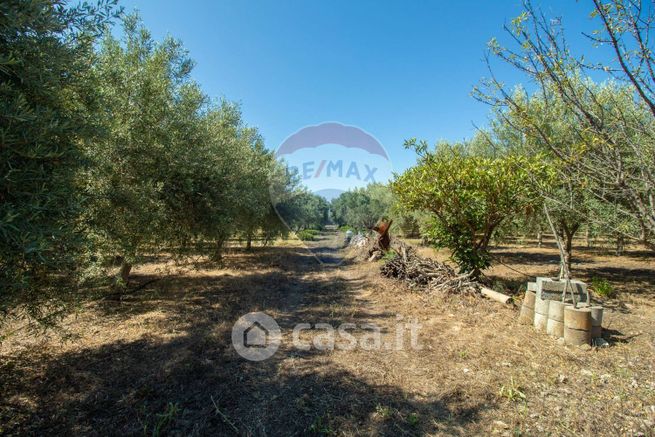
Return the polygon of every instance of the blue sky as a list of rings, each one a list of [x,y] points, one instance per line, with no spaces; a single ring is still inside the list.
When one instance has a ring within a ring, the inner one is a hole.
[[[388,150],[395,170],[402,170],[414,162],[414,153],[402,148],[404,138],[417,137],[433,143],[439,140],[460,140],[474,134],[474,125],[484,126],[490,108],[470,97],[471,90],[487,72],[483,59],[487,42],[493,37],[505,40],[502,26],[520,13],[520,2],[515,0],[433,1],[256,0],[240,1],[189,0],[185,1],[122,0],[126,12],[138,10],[144,22],[156,38],[168,35],[181,39],[197,64],[192,76],[212,98],[222,97],[241,103],[245,121],[261,130],[269,148],[276,148],[285,138],[304,126],[331,120],[360,127],[375,136]],[[591,47],[580,34],[581,29],[590,30],[593,26],[588,17],[591,1],[552,0],[541,3],[547,15],[560,16],[574,46]],[[496,73],[509,84],[525,82],[524,76],[499,64]]]

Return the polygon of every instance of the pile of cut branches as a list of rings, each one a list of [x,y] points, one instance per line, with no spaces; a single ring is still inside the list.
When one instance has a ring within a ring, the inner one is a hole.
[[[449,266],[431,259],[420,257],[412,247],[400,242],[390,249],[397,255],[381,266],[381,272],[383,276],[406,281],[410,287],[423,288],[430,292],[472,294],[478,294],[481,286],[470,278],[470,274],[458,274]]]

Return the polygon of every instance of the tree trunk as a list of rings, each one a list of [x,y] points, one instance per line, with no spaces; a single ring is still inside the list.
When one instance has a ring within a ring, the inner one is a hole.
[[[252,248],[252,234],[250,233],[248,233],[246,239],[246,250],[250,251]]]
[[[620,256],[623,255],[625,247],[625,239],[623,235],[618,235],[616,241],[616,256]]]
[[[575,224],[570,226],[565,222],[561,221],[560,224],[560,234],[564,242],[564,261],[570,273],[571,270],[572,254],[573,247],[572,246],[572,242],[575,234],[578,230],[580,226],[579,224]]]
[[[537,234],[537,244],[538,248],[541,248],[543,244],[543,234],[541,228],[539,228]]]
[[[567,266],[569,271],[571,271],[572,248],[573,233],[568,232],[570,233],[566,233],[565,238],[565,262]]]
[[[212,258],[214,261],[220,262],[222,261],[222,257],[224,244],[226,239],[224,238],[218,238],[215,243],[215,250],[213,255]]]
[[[128,263],[123,257],[119,257],[121,264],[119,271],[114,279],[114,288],[126,288],[128,284],[130,272],[131,272],[132,264]]]
[[[382,220],[379,225],[374,226],[371,228],[379,234],[376,241],[376,245],[370,252],[378,249],[385,253],[390,250],[390,240],[389,231],[392,224],[393,220],[386,221]]]
[[[586,246],[587,248],[591,248],[591,236],[589,228],[587,227],[585,235],[586,242]]]

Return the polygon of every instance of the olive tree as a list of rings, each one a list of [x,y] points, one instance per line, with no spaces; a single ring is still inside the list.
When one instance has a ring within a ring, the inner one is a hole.
[[[616,213],[640,224],[641,232],[635,233],[616,227],[626,238],[639,239],[653,248],[651,238],[655,233],[655,102],[655,60],[653,53],[655,10],[643,2],[630,0],[593,1],[591,16],[597,25],[597,30],[589,35],[590,47],[602,45],[611,49],[615,61],[593,62],[593,52],[578,56],[568,44],[562,23],[566,18],[551,20],[530,2],[525,0],[524,12],[506,27],[510,43],[504,44],[495,39],[490,42],[491,53],[523,73],[537,84],[543,97],[552,95],[562,102],[576,122],[570,126],[573,143],[560,143],[553,141],[529,116],[520,127],[527,136],[540,138],[556,159],[573,166],[590,181],[586,189],[596,199],[616,209]],[[524,112],[524,106],[493,73],[475,93],[481,99],[497,106],[508,108],[520,114]],[[601,86],[595,84],[588,78],[591,74],[613,80]],[[581,150],[585,151],[584,159],[579,159]]]
[[[189,79],[192,63],[179,42],[169,38],[156,43],[135,15],[124,19],[124,37],[122,41],[107,33],[102,42],[94,71],[105,109],[101,115],[101,122],[105,132],[103,138],[87,147],[86,154],[90,164],[84,176],[85,193],[89,199],[84,221],[93,244],[93,251],[103,258],[116,258],[120,264],[117,282],[125,285],[133,264],[143,255],[189,235],[190,223],[201,214],[195,212],[197,196],[190,195],[203,191],[209,181],[203,179],[212,171],[206,159],[211,151],[207,144],[207,133],[203,131],[200,116],[206,102],[204,95]]]
[[[273,152],[266,150],[263,141],[255,129],[248,129],[243,134],[243,150],[239,157],[244,167],[241,172],[244,177],[236,184],[240,194],[237,209],[237,226],[240,233],[246,240],[246,248],[251,249],[252,241],[256,233],[262,231],[272,207],[271,195],[269,188],[276,163]]]
[[[79,190],[78,174],[84,163],[82,145],[93,142],[97,134],[94,115],[100,106],[95,89],[87,77],[94,58],[93,44],[101,30],[116,14],[115,2],[102,2],[95,6],[84,5],[70,6],[63,2],[41,0],[23,1],[0,1],[0,140],[0,290],[0,313],[6,315],[16,308],[16,303],[24,303],[28,314],[37,318],[43,317],[39,303],[56,300],[73,291],[79,266],[78,254],[84,250],[85,240],[79,231],[80,215],[85,201]]]
[[[573,240],[577,232],[595,219],[590,213],[590,207],[593,197],[587,189],[592,181],[579,167],[590,151],[581,146],[575,133],[576,120],[564,103],[554,93],[544,94],[537,92],[530,96],[520,87],[515,90],[512,97],[515,102],[520,102],[520,108],[495,108],[494,115],[488,131],[479,134],[486,139],[488,147],[494,150],[497,157],[506,154],[517,154],[533,159],[540,159],[558,176],[549,180],[543,180],[534,175],[531,182],[535,190],[549,210],[556,235],[561,240],[565,256],[564,262],[570,270],[572,260]],[[564,162],[551,154],[548,143],[577,150],[577,159]],[[532,217],[525,217],[523,222],[542,231],[550,226],[544,216],[543,208],[535,208]],[[536,135],[528,126],[540,131],[542,135]]]
[[[393,196],[388,186],[378,183],[374,183],[362,188],[357,188],[343,193],[332,201],[331,208],[336,222],[341,225],[348,225],[358,229],[372,229],[378,222],[382,218],[390,216],[393,203]]]

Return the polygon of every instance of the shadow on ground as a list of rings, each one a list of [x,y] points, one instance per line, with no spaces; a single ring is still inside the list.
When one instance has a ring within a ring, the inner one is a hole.
[[[574,277],[591,284],[594,279],[604,279],[610,282],[617,292],[646,296],[653,296],[655,292],[655,266],[643,262],[650,256],[652,258],[653,252],[647,250],[631,248],[625,252],[624,256],[618,257],[606,249],[596,248],[574,247],[572,271]],[[528,280],[535,280],[533,275],[557,277],[559,270],[560,259],[553,243],[540,249],[505,246],[498,246],[492,249],[492,265],[500,267],[494,274],[488,273],[487,282],[491,285],[495,282],[501,283],[507,293],[514,294],[522,294],[525,289],[525,285]]]
[[[236,319],[247,312],[265,311],[274,315],[284,331],[300,321],[345,322],[361,323],[394,316],[386,313],[344,316],[339,309],[359,306],[356,290],[362,286],[361,279],[348,279],[332,274],[320,274],[325,269],[336,269],[319,265],[312,255],[303,249],[265,248],[252,253],[236,254],[227,261],[230,271],[245,269],[243,274],[227,274],[221,271],[209,276],[179,276],[148,285],[137,293],[99,302],[96,309],[105,329],[110,330],[133,318],[154,313],[164,314],[138,336],[118,336],[112,341],[63,353],[39,350],[1,358],[0,378],[3,394],[0,409],[0,432],[7,434],[58,434],[285,435],[330,434],[338,430],[354,434],[391,435],[419,435],[436,431],[462,435],[465,424],[475,421],[482,406],[464,402],[463,394],[451,393],[445,398],[419,399],[392,386],[377,384],[329,364],[322,352],[297,352],[285,343],[271,359],[257,363],[247,361],[236,354],[231,344],[231,328]]]

